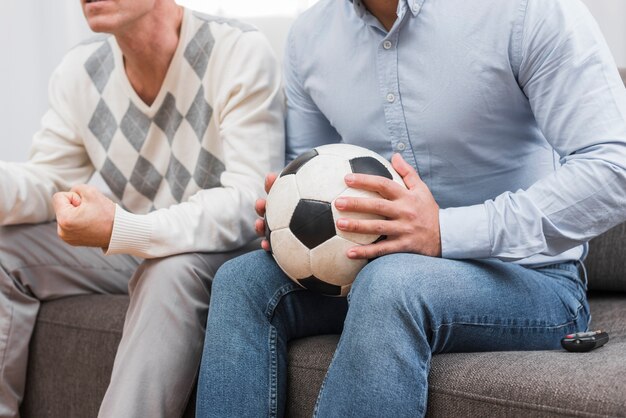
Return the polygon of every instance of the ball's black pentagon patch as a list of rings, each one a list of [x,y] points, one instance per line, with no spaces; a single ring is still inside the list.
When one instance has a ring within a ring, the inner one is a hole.
[[[308,290],[324,294],[330,296],[341,296],[341,287],[324,282],[317,278],[313,276],[303,279],[298,280],[298,283]]]
[[[300,168],[304,165],[309,161],[319,155],[316,149],[312,149],[300,155],[285,167],[281,172],[280,177],[283,177],[287,175],[296,174]]]
[[[273,255],[273,251],[271,249],[271,231],[268,224],[267,220],[267,216],[265,214],[264,218],[265,226],[265,238],[268,242],[270,245],[270,251]]]
[[[336,232],[331,203],[312,200],[302,199],[298,203],[293,213],[289,226],[292,233],[306,246],[311,250],[336,235]]]
[[[373,175],[381,176],[393,180],[393,178],[388,169],[379,161],[375,158],[371,157],[358,157],[350,160],[351,168],[353,173]]]

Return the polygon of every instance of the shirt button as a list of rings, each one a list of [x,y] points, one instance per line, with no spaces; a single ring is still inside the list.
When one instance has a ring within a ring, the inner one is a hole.
[[[392,42],[388,40],[383,43],[383,45],[384,49],[388,50],[392,48]]]
[[[386,98],[389,103],[393,103],[395,100],[395,95],[393,93],[389,93]]]
[[[401,152],[405,150],[406,148],[406,144],[401,142],[397,144],[396,149]]]

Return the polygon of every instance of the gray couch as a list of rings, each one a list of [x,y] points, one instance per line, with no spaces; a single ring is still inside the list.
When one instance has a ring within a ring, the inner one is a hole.
[[[434,357],[431,371],[428,416],[433,417],[556,417],[568,416],[591,417],[626,417],[626,223],[591,241],[590,253],[586,263],[589,276],[589,298],[593,317],[592,328],[608,330],[611,340],[606,346],[593,352],[577,354],[560,351],[467,353],[438,355]],[[43,303],[32,340],[26,392],[22,408],[23,418],[76,418],[95,417],[107,385],[128,302],[128,296],[80,296]],[[310,416],[316,397],[339,336],[327,335],[302,339],[292,342],[289,353],[288,417]],[[186,413],[187,418],[193,416],[193,398]],[[626,81],[626,70],[621,74]]]

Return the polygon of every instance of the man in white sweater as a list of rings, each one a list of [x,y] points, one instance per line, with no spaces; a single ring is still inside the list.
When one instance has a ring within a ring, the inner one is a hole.
[[[29,341],[41,301],[87,293],[130,293],[131,301],[110,384],[99,414],[104,417],[174,417],[182,415],[194,383],[201,352],[212,276],[222,262],[243,251],[254,236],[254,201],[262,194],[264,173],[279,169],[283,162],[283,99],[276,61],[266,40],[252,28],[236,22],[205,16],[182,8],[172,0],[80,0],[91,30],[105,34],[71,49],[51,78],[49,93],[50,107],[35,138],[28,163],[0,163],[0,279],[0,417],[17,417],[24,389]],[[115,202],[85,182],[98,171],[114,195]]]

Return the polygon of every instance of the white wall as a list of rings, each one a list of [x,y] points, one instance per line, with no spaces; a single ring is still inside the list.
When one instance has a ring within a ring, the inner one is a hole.
[[[40,120],[47,107],[47,85],[48,77],[67,50],[89,34],[78,4],[78,0],[2,0],[0,6],[0,89],[0,161],[22,161],[26,159],[32,135],[38,129]],[[626,68],[626,0],[584,0],[598,20],[619,65]],[[283,50],[284,35],[290,24],[290,19],[285,17],[275,19],[262,17],[258,18],[246,18],[265,32],[272,42],[279,57]],[[182,3],[195,1],[199,4],[213,4],[214,0],[178,0]],[[243,0],[219,0],[226,5]],[[308,4],[315,0],[298,0],[300,4]]]
[[[10,161],[14,160],[18,161],[26,159],[32,135],[38,128],[40,120],[47,107],[47,85],[49,76],[67,50],[89,34],[77,0],[32,1],[16,0],[3,0],[0,7],[0,93],[0,160]]]
[[[584,2],[595,17],[599,24],[610,46],[617,63],[621,67],[626,67],[626,1],[622,0],[584,0]]]

